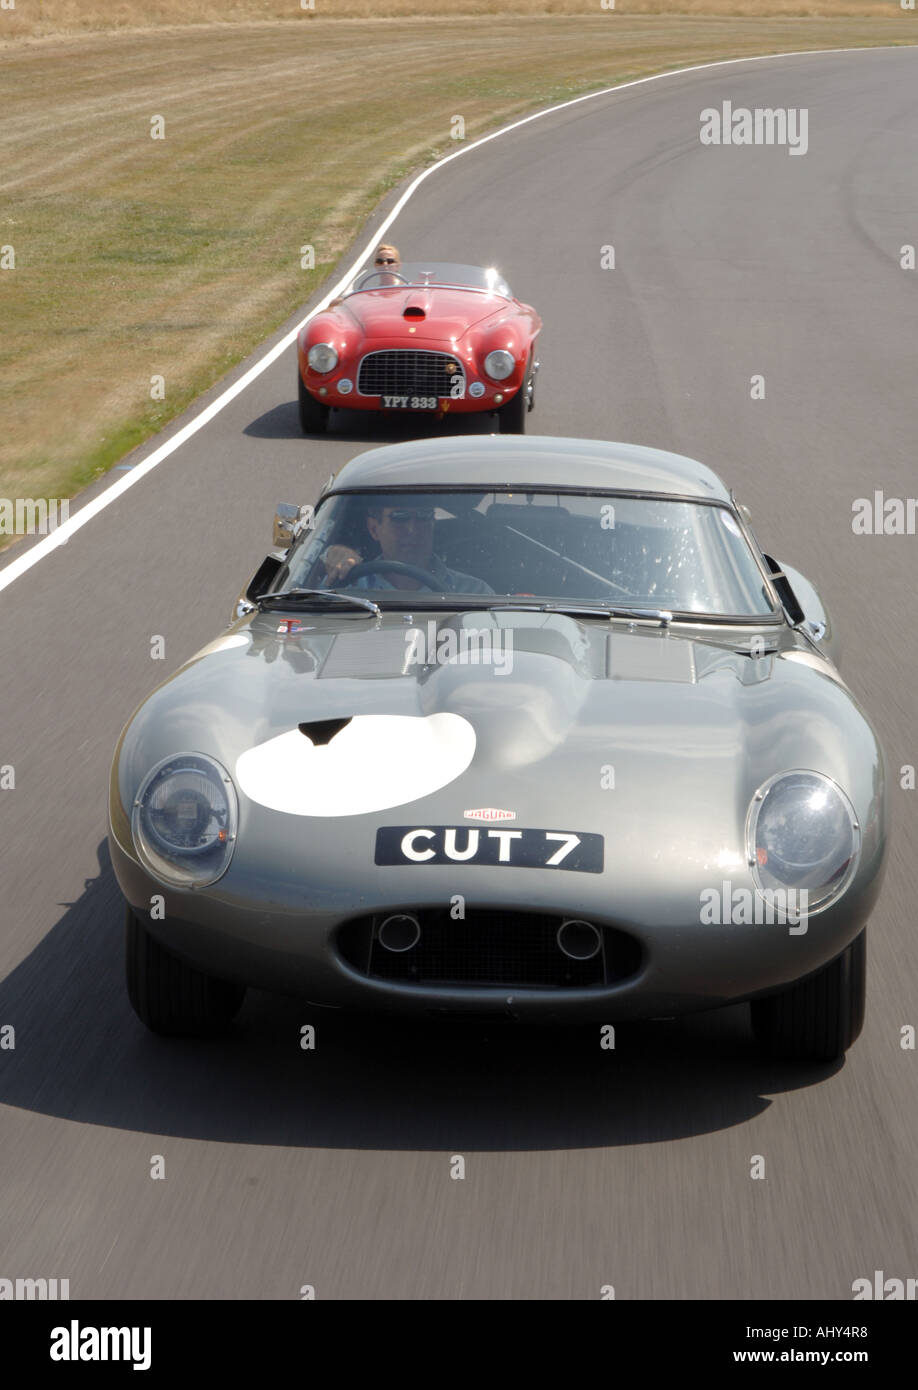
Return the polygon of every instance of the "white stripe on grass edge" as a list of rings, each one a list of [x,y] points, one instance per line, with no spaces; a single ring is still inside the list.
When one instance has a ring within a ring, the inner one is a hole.
[[[663,79],[698,71],[743,63],[773,61],[796,56],[806,57],[893,50],[897,45],[878,45],[870,47],[801,51],[753,56],[694,65],[648,76],[585,94],[531,114],[461,147],[421,172],[410,185],[338,282],[309,314],[217,398],[169,439],[51,534],[0,571],[0,591],[5,589],[56,548],[67,542],[70,537],[173,453],[208,423],[295,342],[298,332],[351,282],[360,266],[385,235],[417,188],[430,176],[446,164],[520,127],[576,104]]]

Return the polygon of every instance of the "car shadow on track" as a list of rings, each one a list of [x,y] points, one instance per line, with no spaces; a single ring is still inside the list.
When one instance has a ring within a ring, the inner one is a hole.
[[[410,441],[419,438],[438,438],[459,435],[500,433],[496,416],[484,413],[447,416],[438,421],[420,412],[400,415],[371,412],[336,410],[331,412],[326,433],[304,435],[300,426],[296,400],[273,407],[249,423],[242,431],[246,436],[261,439],[296,439],[311,440],[328,439],[379,445]]]
[[[228,1036],[212,1041],[161,1039],[147,1032],[130,1009],[124,985],[122,902],[104,840],[98,848],[99,871],[36,949],[0,983],[0,1024],[15,1027],[15,1050],[0,1050],[0,1103],[84,1123],[205,1140],[352,1149],[515,1151],[644,1144],[709,1133],[743,1123],[769,1107],[770,1095],[812,1084],[834,1073],[840,1064],[793,1067],[764,1062],[754,1050],[744,1008],[728,1009],[686,1020],[617,1026],[614,1051],[601,1048],[598,1025],[556,1028],[465,1020],[410,1022],[342,1012],[252,990]],[[301,1049],[301,1028],[315,1027],[315,1050]]]

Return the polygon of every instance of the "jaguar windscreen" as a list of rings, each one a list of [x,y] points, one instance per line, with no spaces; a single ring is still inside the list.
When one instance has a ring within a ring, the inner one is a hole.
[[[293,547],[276,587],[365,592],[380,603],[400,590],[416,590],[419,604],[434,595],[453,594],[479,599],[487,595],[575,603],[662,607],[682,614],[767,620],[775,611],[758,564],[731,510],[725,506],[665,497],[545,491],[443,489],[331,494],[316,511],[313,524]]]

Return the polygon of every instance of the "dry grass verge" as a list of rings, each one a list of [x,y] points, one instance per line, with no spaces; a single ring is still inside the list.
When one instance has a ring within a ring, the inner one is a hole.
[[[15,0],[15,9],[0,13],[0,39],[49,36],[85,32],[207,23],[220,24],[255,23],[268,20],[313,22],[337,19],[378,20],[429,17],[494,16],[497,9],[502,16],[595,16],[604,9],[603,0],[486,0],[450,0],[448,7],[430,0],[312,0],[304,6],[300,0]],[[638,15],[677,15],[755,17],[897,18],[903,13],[898,0],[615,0],[608,12],[614,10],[616,18]]]
[[[0,271],[0,415],[0,497],[70,495],[168,420],[296,310],[345,248],[385,189],[448,148],[451,116],[464,114],[468,139],[529,109],[644,74],[699,61],[776,51],[914,41],[918,33],[907,18],[898,23],[806,20],[629,19],[617,12],[582,18],[443,20],[286,24],[160,30],[9,45],[4,53],[4,120],[0,126],[0,245],[13,245],[16,269]],[[304,273],[298,255],[305,242],[316,246],[317,268]],[[151,116],[165,118],[165,140],[151,140]],[[169,0],[143,6],[151,20],[170,11]],[[165,399],[151,399],[153,376],[165,377]],[[138,7],[114,4],[113,18]],[[181,0],[186,13],[196,13],[194,0]]]

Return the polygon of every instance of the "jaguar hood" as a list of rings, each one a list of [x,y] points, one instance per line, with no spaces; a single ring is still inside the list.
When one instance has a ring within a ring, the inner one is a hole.
[[[801,649],[790,632],[758,658],[735,648],[721,632],[707,638],[648,628],[629,629],[555,614],[466,612],[447,616],[386,614],[374,628],[361,618],[265,613],[249,618],[198,654],[142,704],[122,736],[117,774],[125,808],[154,763],[183,751],[211,754],[229,771],[243,799],[277,816],[316,819],[397,816],[459,824],[470,808],[494,808],[532,825],[605,826],[623,849],[654,846],[662,859],[676,838],[689,857],[734,856],[750,799],[768,776],[798,767],[821,771],[841,784],[865,820],[878,797],[879,751],[872,766],[863,756],[864,738],[876,743],[865,717],[831,665]]]

